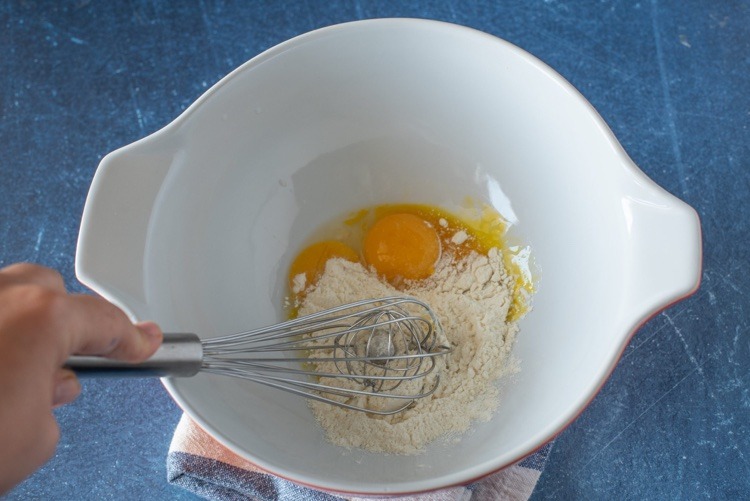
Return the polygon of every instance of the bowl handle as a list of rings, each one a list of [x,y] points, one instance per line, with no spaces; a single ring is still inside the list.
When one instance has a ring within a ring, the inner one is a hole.
[[[152,136],[112,152],[103,158],[95,174],[85,203],[77,246],[75,264],[77,277],[81,282],[123,309],[132,317],[140,318],[139,310],[144,312],[146,301],[144,287],[144,258],[150,220],[158,195],[175,156],[175,150],[166,146],[163,140],[155,141]]]
[[[644,175],[636,184],[638,188],[622,199],[627,229],[632,243],[628,258],[628,274],[626,280],[628,291],[626,295],[635,310],[627,313],[641,322],[663,309],[695,292],[699,287],[702,268],[702,245],[700,219],[693,208],[660,188]]]

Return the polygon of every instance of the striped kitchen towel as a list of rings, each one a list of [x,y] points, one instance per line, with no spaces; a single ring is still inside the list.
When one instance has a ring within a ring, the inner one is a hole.
[[[362,499],[355,497],[342,497],[307,488],[263,472],[251,463],[241,458],[217,442],[184,414],[177,427],[168,453],[167,468],[169,482],[210,500],[308,501],[354,501]],[[428,493],[394,498],[403,501],[445,501],[498,499],[503,500],[528,500],[540,476],[552,447],[550,442],[537,452],[518,463],[466,486],[454,487]]]

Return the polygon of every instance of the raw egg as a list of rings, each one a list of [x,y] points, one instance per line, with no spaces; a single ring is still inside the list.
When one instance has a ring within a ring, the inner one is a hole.
[[[303,298],[308,287],[317,283],[324,272],[326,263],[331,258],[343,258],[352,262],[360,262],[375,269],[379,276],[397,288],[404,286],[403,279],[417,280],[427,278],[433,274],[442,254],[450,255],[454,260],[461,260],[473,252],[486,255],[491,248],[501,248],[505,267],[514,279],[513,299],[508,317],[509,321],[515,321],[529,311],[528,299],[534,290],[533,274],[530,268],[529,248],[516,242],[511,246],[506,239],[507,222],[493,208],[467,199],[464,216],[458,216],[436,206],[409,204],[391,204],[367,207],[333,220],[316,229],[309,242],[318,242],[303,248],[290,267],[289,278],[291,305]],[[293,309],[290,313],[293,319],[296,314]]]
[[[364,239],[363,252],[365,261],[389,281],[396,281],[400,279],[423,279],[429,277],[434,272],[435,266],[440,257],[441,247],[440,239],[433,225],[416,215],[407,213],[397,213],[388,215],[376,221],[366,234]]]
[[[352,262],[359,262],[359,256],[356,251],[347,245],[341,242],[333,240],[327,240],[321,242],[315,243],[305,248],[295,259],[290,266],[289,275],[290,286],[293,290],[297,288],[295,282],[300,274],[304,274],[305,278],[305,282],[299,285],[303,288],[317,281],[320,276],[324,273],[326,262],[332,258],[342,258]]]

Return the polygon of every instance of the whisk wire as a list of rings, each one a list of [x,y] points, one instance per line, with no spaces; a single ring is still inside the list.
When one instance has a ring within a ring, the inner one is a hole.
[[[427,304],[412,297],[398,296],[385,298],[364,300],[308,315],[279,324],[203,341],[203,361],[201,371],[236,377],[280,389],[318,401],[350,409],[385,415],[399,412],[414,404],[416,400],[434,394],[439,383],[438,375],[427,378],[436,369],[436,357],[450,353],[450,348],[440,344],[443,334],[439,321]],[[382,404],[391,400],[407,402],[394,407]],[[284,355],[273,356],[274,352]]]
[[[256,336],[255,331],[249,331],[232,335],[231,339],[237,336],[244,336],[243,340],[235,339],[225,342],[230,336],[210,339],[203,342],[205,353],[216,355],[223,355],[234,352],[239,353],[246,352],[249,338],[254,343],[253,352],[291,350],[295,349],[306,350],[334,348],[341,344],[324,345],[320,344],[310,345],[309,340],[303,336],[316,333],[316,340],[334,339],[372,329],[372,325],[365,325],[357,324],[353,325],[341,324],[322,327],[322,323],[303,329],[293,329],[271,336]],[[394,318],[377,323],[381,327],[408,322],[421,322],[426,332],[424,340],[433,334],[433,325],[423,317],[413,316],[406,316],[401,318]],[[259,343],[280,339],[285,339],[290,337],[294,338],[288,341],[264,345]],[[327,332],[328,329],[338,329],[332,332]],[[327,329],[323,333],[319,332],[323,329]],[[423,345],[423,339],[418,344]],[[351,314],[346,318],[352,318]]]
[[[397,413],[413,406],[418,399],[427,397],[435,392],[439,383],[439,378],[437,378],[434,385],[426,391],[416,394],[405,395],[401,394],[375,393],[366,390],[346,389],[330,385],[281,377],[276,377],[257,373],[237,371],[229,369],[229,370],[216,373],[255,382],[321,402],[357,411],[363,411],[377,415],[389,415]],[[347,398],[351,398],[354,394],[370,398],[377,398],[401,401],[408,401],[395,407],[391,406],[385,410],[367,408],[323,396],[327,394]]]
[[[351,379],[352,375],[340,372],[329,372],[327,373],[314,370],[297,369],[292,367],[286,367],[265,363],[269,359],[256,359],[258,360],[214,361],[209,362],[204,365],[205,370],[216,374],[222,371],[235,371],[241,369],[246,369],[249,371],[259,370],[257,371],[274,372],[310,376],[314,376],[318,378],[334,378],[338,377]],[[430,360],[428,367],[421,372],[411,373],[407,375],[377,375],[373,374],[367,375],[367,379],[391,381],[398,381],[419,379],[428,375],[434,370],[435,366],[434,360]],[[274,359],[277,361],[289,361],[286,359]],[[424,357],[431,357],[425,353]],[[317,361],[319,359],[308,359]]]
[[[314,332],[326,327],[334,327],[336,322],[347,319],[360,317],[369,313],[382,311],[384,307],[397,308],[402,304],[408,304],[419,305],[428,315],[433,324],[438,323],[437,318],[427,304],[416,299],[403,296],[394,296],[376,299],[367,299],[339,306],[286,321],[282,323],[254,329],[225,336],[203,340],[204,348],[214,345],[229,346],[233,344],[246,344],[251,337],[255,341],[263,341]],[[351,323],[342,323],[338,326],[345,330],[351,328]],[[427,324],[431,323],[422,317],[413,316],[409,318],[423,321]],[[303,324],[304,329],[297,330],[293,328]],[[342,315],[334,315],[342,311],[349,312]]]

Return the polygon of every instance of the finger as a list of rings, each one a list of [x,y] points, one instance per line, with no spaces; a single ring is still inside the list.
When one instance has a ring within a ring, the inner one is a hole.
[[[59,369],[55,375],[55,378],[53,384],[53,407],[58,407],[69,403],[73,401],[79,396],[81,389],[81,385],[73,371],[66,369]]]
[[[0,496],[25,479],[50,459],[54,454],[60,435],[59,428],[52,413],[48,411],[41,419],[33,419],[35,426],[31,437],[23,433],[9,436],[7,441],[3,443],[8,461],[0,463],[2,475],[0,475]]]
[[[38,265],[29,263],[17,263],[0,269],[0,280],[6,283],[18,283],[33,284],[56,291],[65,292],[65,287],[63,277],[56,271],[52,269]]]
[[[149,322],[137,326],[132,324],[123,311],[101,298],[84,295],[77,295],[68,297],[69,306],[67,334],[70,340],[66,357],[72,354],[91,355],[99,355],[130,362],[137,362],[147,359],[162,343],[162,333],[157,325]]]

